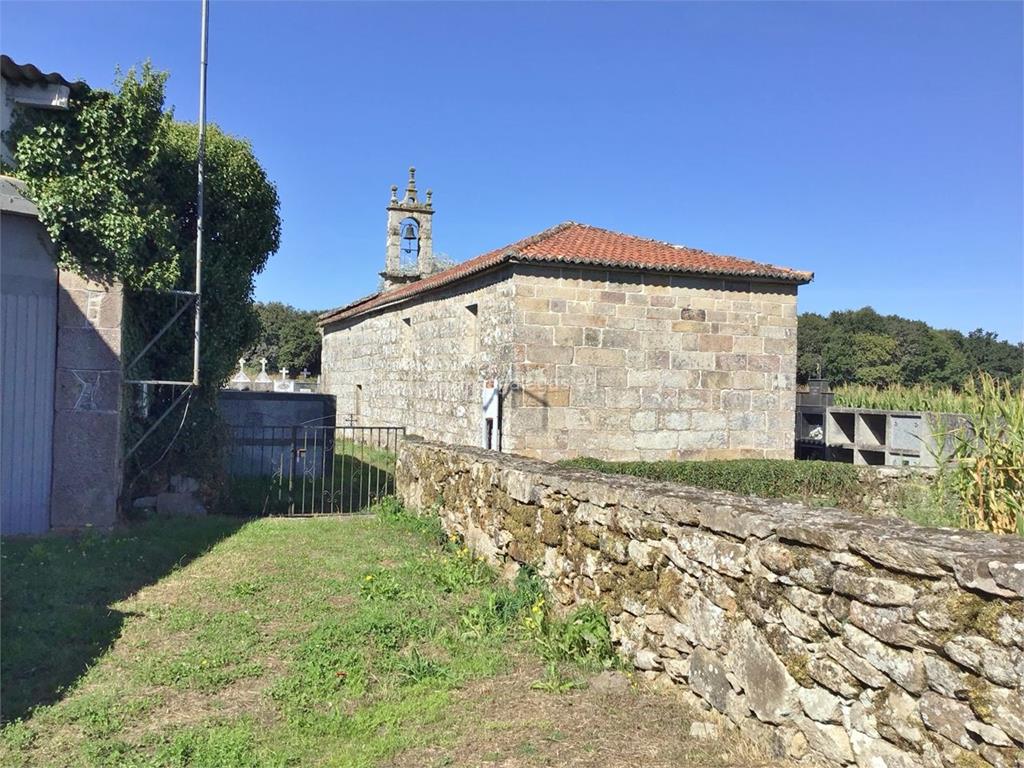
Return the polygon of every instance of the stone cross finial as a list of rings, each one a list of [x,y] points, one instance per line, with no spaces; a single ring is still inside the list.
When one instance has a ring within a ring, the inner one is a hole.
[[[306,369],[305,366],[301,372],[301,375],[303,379],[303,380],[307,379],[310,374],[310,372],[307,367]]]
[[[416,192],[417,192],[415,184],[415,167],[410,165],[409,172],[409,181],[406,190],[406,195],[405,200],[408,202],[416,202]]]
[[[287,375],[289,371],[286,367],[283,367],[280,372],[282,381],[284,381],[287,379]]]
[[[267,358],[263,357],[265,358],[261,358],[260,362],[262,367],[262,374],[266,375],[266,367],[268,363],[268,362]]]

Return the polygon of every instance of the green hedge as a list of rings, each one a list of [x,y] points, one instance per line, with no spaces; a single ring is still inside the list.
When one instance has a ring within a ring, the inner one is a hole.
[[[820,499],[832,504],[838,504],[853,498],[858,485],[858,474],[852,465],[834,462],[757,459],[695,461],[611,462],[585,457],[559,462],[564,466],[595,470],[611,474],[620,474],[763,497],[778,498]]]

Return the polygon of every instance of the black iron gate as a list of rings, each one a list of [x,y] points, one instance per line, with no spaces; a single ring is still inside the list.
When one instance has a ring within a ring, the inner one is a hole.
[[[270,426],[232,427],[226,462],[233,507],[243,514],[276,515],[313,515],[364,512],[380,499],[394,493],[394,475],[398,448],[406,430],[399,427],[297,425],[288,427]]]

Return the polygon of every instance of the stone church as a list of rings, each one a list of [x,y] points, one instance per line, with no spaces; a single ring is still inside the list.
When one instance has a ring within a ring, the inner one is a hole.
[[[387,244],[381,291],[321,315],[323,391],[336,395],[339,423],[405,426],[409,433],[448,443],[477,445],[549,460],[585,455],[615,460],[733,457],[793,457],[798,286],[810,282],[812,273],[734,258],[569,221],[451,267],[439,269],[433,260],[431,191],[420,202],[412,169],[402,200],[393,186],[387,212]]]

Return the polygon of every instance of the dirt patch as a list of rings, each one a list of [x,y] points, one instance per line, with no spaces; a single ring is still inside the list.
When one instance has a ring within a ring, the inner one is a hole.
[[[386,764],[391,768],[422,768],[446,766],[504,768],[535,766],[630,768],[708,768],[784,766],[779,760],[769,756],[767,750],[734,732],[719,732],[718,738],[700,739],[689,736],[692,722],[713,719],[687,705],[673,691],[655,690],[644,681],[632,678],[629,685],[592,684],[594,677],[584,680],[586,687],[558,694],[530,688],[544,673],[542,666],[520,663],[511,674],[472,683],[456,694],[453,710],[461,714],[445,723],[448,733],[423,734],[434,746],[407,750]]]

